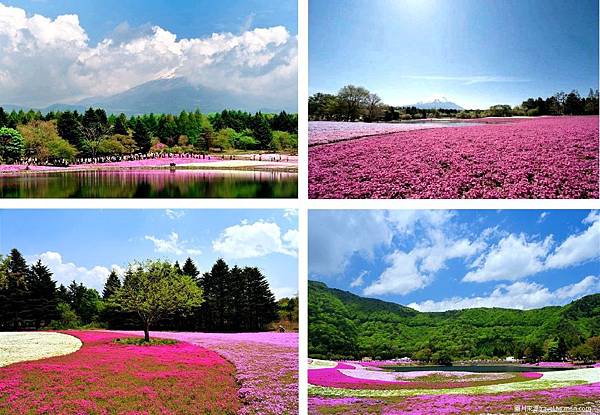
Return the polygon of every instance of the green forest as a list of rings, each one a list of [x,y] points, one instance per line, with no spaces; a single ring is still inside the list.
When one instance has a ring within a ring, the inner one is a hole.
[[[190,112],[182,111],[179,115],[163,114],[148,114],[128,117],[124,114],[108,114],[102,109],[89,108],[84,114],[72,111],[42,113],[38,111],[12,111],[8,113],[0,106],[0,163],[15,163],[25,160],[42,164],[68,164],[77,158],[118,157],[152,153],[187,154],[206,154],[212,152],[235,151],[270,151],[297,154],[298,114],[289,114],[284,111],[278,114],[267,114],[225,110],[219,113],[205,115],[198,111]]]
[[[465,119],[489,117],[531,116],[554,115],[598,115],[599,107],[599,91],[591,89],[586,97],[581,96],[577,90],[566,93],[561,91],[549,97],[528,98],[519,105],[512,107],[508,105],[495,105],[486,110],[478,109],[459,110],[455,109],[425,109],[412,106],[394,106],[384,104],[378,94],[371,92],[362,86],[346,85],[336,94],[317,93],[309,97],[308,104],[309,120],[352,121],[378,122],[405,121],[429,118],[452,118]]]
[[[559,361],[568,358],[584,361],[600,360],[600,294],[587,296],[562,307],[554,306],[524,311],[498,308],[478,308],[441,312],[420,312],[404,306],[375,299],[364,298],[345,291],[330,288],[322,282],[309,281],[308,287],[309,331],[309,356],[315,358],[338,359],[356,359],[366,357],[377,359],[388,359],[408,357],[418,361],[445,364],[462,359],[501,359],[509,356],[530,361],[548,360]]]
[[[49,269],[40,260],[30,266],[18,249],[13,249],[7,256],[0,256],[0,330],[93,328],[174,330],[181,331],[216,331],[223,332],[260,331],[273,328],[297,326],[298,316],[298,303],[296,298],[282,298],[277,302],[263,273],[256,267],[232,267],[219,258],[208,272],[200,273],[192,259],[188,258],[183,265],[161,261],[133,262],[121,278],[114,270],[108,276],[102,293],[74,281],[68,286],[58,285]]]

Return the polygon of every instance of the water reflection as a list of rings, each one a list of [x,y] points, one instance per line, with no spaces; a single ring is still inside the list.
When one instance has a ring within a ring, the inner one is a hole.
[[[149,170],[131,171],[102,171],[60,172],[0,176],[0,197],[5,198],[297,198],[297,174],[284,172],[199,170]]]

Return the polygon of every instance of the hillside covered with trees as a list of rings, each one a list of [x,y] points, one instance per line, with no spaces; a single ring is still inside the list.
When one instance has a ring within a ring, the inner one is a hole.
[[[495,105],[486,110],[480,109],[459,110],[455,109],[428,109],[411,106],[406,107],[386,105],[378,95],[361,86],[346,85],[335,94],[317,93],[308,98],[309,120],[350,121],[359,121],[372,122],[383,121],[387,122],[417,120],[427,118],[455,118],[464,119],[488,117],[530,116],[553,115],[598,115],[599,109],[599,91],[591,89],[586,97],[581,96],[577,90],[566,93],[561,91],[547,98],[529,98],[520,105],[513,107],[509,105]]]
[[[308,301],[309,317],[309,356],[315,358],[337,359],[370,357],[380,359],[408,357],[425,362],[446,363],[456,359],[501,358],[511,356],[532,361],[543,359],[558,361],[568,357],[584,361],[600,359],[600,320],[600,294],[587,296],[562,307],[554,306],[530,310],[519,310],[495,308],[478,308],[440,312],[420,312],[404,306],[375,299],[364,298],[345,291],[331,288],[320,282],[309,281]]]
[[[132,263],[121,278],[113,270],[108,277],[102,293],[74,281],[67,286],[57,284],[51,271],[40,260],[30,266],[18,249],[13,249],[7,256],[0,256],[0,330],[12,330],[49,328],[58,329],[85,327],[100,327],[114,329],[141,329],[140,318],[152,329],[188,331],[208,331],[231,332],[267,330],[280,321],[297,322],[297,298],[282,298],[277,303],[264,274],[256,267],[231,267],[221,259],[217,260],[210,270],[201,274],[192,260],[188,258],[182,266],[177,262],[149,261],[142,263]]]
[[[89,108],[84,114],[72,111],[42,113],[38,111],[12,111],[8,113],[0,106],[0,163],[13,163],[23,160],[31,160],[41,164],[69,163],[79,157],[118,157],[151,153],[168,153],[172,154],[217,152],[237,150],[244,151],[268,151],[297,153],[298,115],[284,112],[277,114],[250,113],[239,111],[227,111],[206,115],[198,111],[190,112],[182,111],[179,115],[163,114],[149,114],[128,117],[124,114],[108,114],[102,109]]]

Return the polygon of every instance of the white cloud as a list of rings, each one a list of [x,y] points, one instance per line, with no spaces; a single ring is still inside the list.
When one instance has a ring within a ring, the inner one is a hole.
[[[297,288],[293,287],[271,287],[271,290],[277,300],[287,297],[288,298],[295,297],[299,294]]]
[[[309,220],[309,272],[326,276],[333,276],[342,274],[354,254],[359,254],[367,258],[372,258],[375,248],[382,246],[387,246],[391,243],[393,234],[390,224],[383,211],[347,211],[339,210],[337,211],[312,211]]]
[[[192,247],[188,247],[189,243],[179,239],[179,235],[175,232],[171,232],[166,239],[161,239],[152,235],[146,235],[143,239],[153,242],[155,252],[160,253],[177,255],[178,256],[186,254],[188,255],[197,256],[201,254],[202,250]]]
[[[545,219],[550,213],[548,212],[542,212],[539,217],[537,223],[542,223]]]
[[[202,38],[178,39],[176,35],[158,26],[134,29],[122,24],[108,37],[92,46],[76,15],[62,15],[53,20],[39,15],[28,16],[23,9],[0,4],[0,95],[4,100],[24,105],[45,105],[55,102],[71,102],[83,97],[115,94],[152,80],[167,76],[181,76],[196,84],[212,88],[272,97],[294,97],[297,92],[297,39],[281,26],[248,30],[239,34],[218,33]]]
[[[414,76],[402,76],[403,78],[416,80],[439,81],[459,82],[468,85],[484,83],[512,83],[529,82],[529,80],[510,76],[477,75],[475,76],[440,76],[416,75]]]
[[[285,208],[283,214],[284,218],[291,220],[295,220],[298,216],[298,209],[292,208]]]
[[[600,214],[596,211],[592,211],[583,221],[584,224],[591,224],[586,230],[579,234],[575,235],[571,235],[555,249],[553,253],[546,259],[546,267],[559,269],[580,264],[589,260],[595,259],[600,257]]]
[[[368,271],[364,270],[355,278],[355,279],[351,281],[350,286],[351,287],[353,288],[362,286],[363,284],[364,286],[364,278],[368,273]]]
[[[560,305],[589,294],[597,293],[600,289],[600,278],[596,276],[588,276],[576,283],[561,287],[552,291],[540,284],[521,281],[515,282],[510,285],[499,284],[490,295],[473,297],[454,297],[438,301],[429,300],[418,303],[412,303],[407,306],[420,311],[441,311],[482,307],[496,307],[518,309],[529,309],[538,308],[550,305]]]
[[[185,214],[185,212],[181,210],[166,209],[165,213],[168,218],[174,220],[182,218]]]
[[[434,228],[427,231],[429,240],[424,245],[422,244],[412,251],[417,258],[422,259],[422,263],[420,267],[421,271],[428,272],[436,272],[445,267],[448,260],[459,258],[469,258],[487,247],[486,243],[482,240],[476,240],[472,241],[466,238],[462,238],[457,240],[448,240],[445,234],[439,229]]]
[[[543,262],[545,257],[548,253],[552,244],[552,237],[550,236],[542,241],[528,241],[524,234],[511,234],[501,239],[488,253],[478,259],[472,264],[476,269],[467,273],[464,277],[462,281],[479,282],[498,280],[515,280],[535,274],[543,270],[544,266]]]
[[[412,234],[419,223],[432,228],[439,227],[451,220],[455,216],[454,212],[445,210],[389,210],[388,215],[389,220],[394,226],[397,232]]]
[[[224,230],[219,237],[212,242],[213,250],[227,258],[249,258],[265,256],[274,253],[278,253],[293,256],[297,256],[298,238],[298,230],[288,230],[283,236],[279,225],[275,223],[260,220],[251,224],[243,220],[241,224],[229,227]]]
[[[427,286],[434,280],[437,272],[446,267],[449,260],[456,259],[468,259],[485,249],[487,245],[483,239],[487,233],[476,240],[465,238],[456,239],[450,238],[440,227],[450,221],[454,214],[447,211],[418,211],[414,213],[407,211],[395,211],[393,217],[395,229],[402,233],[413,233],[418,222],[422,228],[417,241],[413,249],[408,252],[397,250],[385,259],[390,264],[383,272],[376,281],[364,289],[365,295],[389,294],[404,295]]]
[[[383,272],[375,282],[368,286],[363,291],[365,295],[398,294],[403,295],[424,287],[431,282],[431,278],[427,275],[420,273],[418,269],[415,256],[401,251],[396,251],[385,258],[389,265]]]
[[[53,274],[53,279],[59,283],[68,286],[73,280],[78,283],[82,283],[89,288],[93,288],[101,292],[108,276],[113,268],[120,276],[125,272],[123,268],[117,265],[113,265],[109,268],[102,266],[96,266],[89,268],[79,266],[72,262],[66,262],[59,252],[48,251],[37,255],[27,258],[29,263],[35,263],[39,259],[42,263],[48,267]]]

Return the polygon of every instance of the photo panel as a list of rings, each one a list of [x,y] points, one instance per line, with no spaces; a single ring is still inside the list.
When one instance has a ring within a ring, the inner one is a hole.
[[[134,413],[159,414],[298,414],[299,410],[298,359],[299,346],[298,301],[298,212],[294,209],[211,209],[137,209],[23,210],[0,210],[0,414],[44,413],[61,414]]]
[[[593,210],[309,210],[308,323],[308,414],[367,413],[371,414],[454,413],[461,414],[534,413],[560,407],[564,413],[595,413],[600,407],[598,388],[600,377],[600,213]]]
[[[312,199],[599,199],[598,39],[599,5],[597,0],[583,0],[575,2],[536,0],[526,1],[460,0],[309,0],[308,196]]]
[[[151,1],[67,1],[1,0],[0,13],[0,198],[298,198],[298,0],[231,1],[221,4],[206,0]]]

